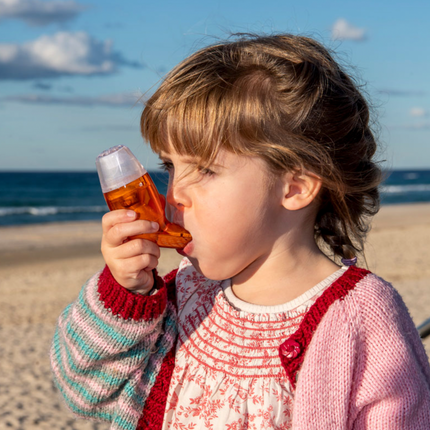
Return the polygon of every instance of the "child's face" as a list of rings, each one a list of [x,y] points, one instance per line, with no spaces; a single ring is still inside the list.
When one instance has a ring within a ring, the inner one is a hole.
[[[160,158],[168,171],[170,176],[167,197],[167,201],[171,206],[171,220],[185,227],[191,234],[193,239],[180,253],[187,256],[199,272],[210,279],[219,280],[231,278],[244,270],[254,270],[270,256],[279,233],[285,210],[281,203],[283,192],[281,180],[273,180],[264,161],[260,158],[240,156],[227,151],[221,150],[210,169],[193,169],[196,165],[192,158],[179,155],[173,151],[160,154]]]

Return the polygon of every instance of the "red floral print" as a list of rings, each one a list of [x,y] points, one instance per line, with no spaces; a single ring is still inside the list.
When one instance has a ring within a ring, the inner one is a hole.
[[[178,307],[178,325],[179,337],[175,360],[175,367],[170,384],[163,429],[203,429],[207,430],[223,428],[230,430],[287,430],[291,428],[292,409],[294,400],[294,391],[281,364],[278,347],[297,329],[307,310],[319,295],[309,298],[295,310],[275,313],[252,313],[236,309],[227,299],[221,282],[209,280],[198,274],[185,258],[181,264],[176,280]]]

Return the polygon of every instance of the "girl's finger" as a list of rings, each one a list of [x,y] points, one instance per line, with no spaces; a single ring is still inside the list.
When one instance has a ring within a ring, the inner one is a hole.
[[[116,254],[116,258],[121,259],[127,259],[136,256],[146,254],[154,255],[157,259],[160,258],[160,249],[158,245],[148,240],[142,239],[133,239],[128,241],[117,247]]]
[[[119,266],[115,272],[118,277],[117,280],[122,286],[128,289],[138,286],[142,284],[142,279],[148,277],[150,271],[154,269],[158,266],[158,258],[152,255],[148,254],[144,254],[127,259],[127,265]]]
[[[137,213],[131,210],[120,209],[108,212],[102,217],[102,223],[103,233],[106,234],[115,224],[131,222],[137,219]]]
[[[154,222],[145,220],[137,220],[133,222],[123,223],[119,223],[112,226],[107,232],[104,236],[108,245],[112,247],[117,247],[124,243],[125,240],[130,237],[142,234],[153,233],[157,232],[159,228],[158,224]]]

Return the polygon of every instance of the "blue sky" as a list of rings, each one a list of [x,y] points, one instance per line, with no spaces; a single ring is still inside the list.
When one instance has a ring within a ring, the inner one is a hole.
[[[155,87],[163,75],[185,57],[200,47],[226,37],[231,32],[286,32],[311,36],[335,50],[339,59],[364,83],[379,124],[378,132],[381,149],[379,157],[387,168],[430,168],[430,4],[429,0],[395,1],[378,0],[347,1],[289,1],[197,1],[67,0],[0,0],[0,170],[75,170],[94,170],[94,158],[104,149],[119,144],[126,144],[150,170],[157,167],[157,159],[143,142],[139,130],[139,119],[142,105],[136,102],[139,96]]]

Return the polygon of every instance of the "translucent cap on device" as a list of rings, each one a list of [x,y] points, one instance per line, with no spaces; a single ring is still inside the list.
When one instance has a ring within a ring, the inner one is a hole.
[[[103,194],[119,188],[137,179],[147,173],[144,167],[139,162],[130,150],[129,148],[123,145],[118,145],[102,152],[96,159],[96,165]]]

